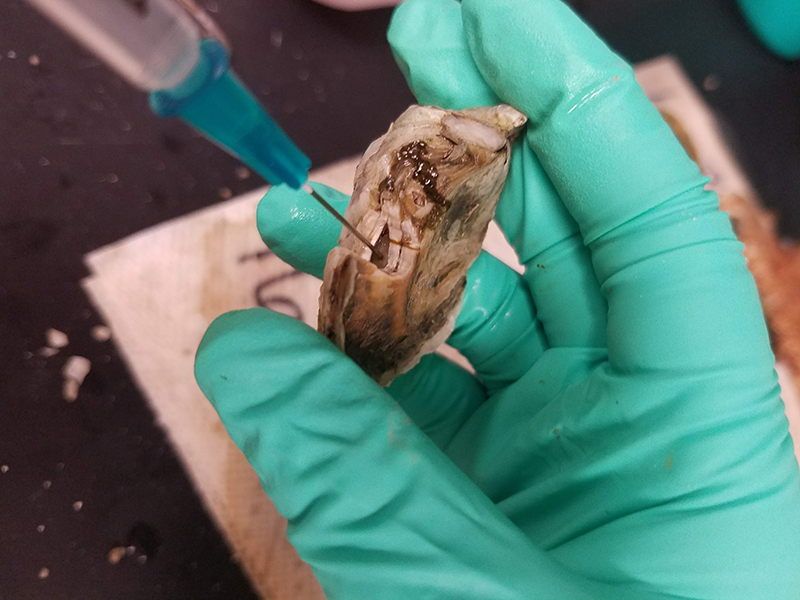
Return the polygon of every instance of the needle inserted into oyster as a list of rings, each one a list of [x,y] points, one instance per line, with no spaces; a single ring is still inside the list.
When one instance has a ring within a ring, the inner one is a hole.
[[[424,354],[434,351],[452,332],[466,282],[466,272],[479,253],[507,175],[511,146],[527,120],[525,116],[507,105],[451,111],[433,107],[412,106],[401,115],[386,134],[369,147],[356,170],[354,192],[344,216],[374,245],[382,257],[375,255],[345,229],[327,259],[321,291],[318,328],[381,385],[388,385],[396,376],[412,368]]]

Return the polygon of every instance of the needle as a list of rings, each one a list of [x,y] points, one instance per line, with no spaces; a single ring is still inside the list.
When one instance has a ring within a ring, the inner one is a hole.
[[[364,244],[370,249],[379,260],[383,260],[383,255],[350,223],[341,215],[320,195],[307,183],[302,186],[303,190],[310,194],[315,199],[344,226]]]

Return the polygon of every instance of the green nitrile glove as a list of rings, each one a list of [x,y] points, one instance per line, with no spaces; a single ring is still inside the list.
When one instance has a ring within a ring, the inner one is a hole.
[[[384,391],[321,335],[299,322],[260,308],[223,315],[211,326],[198,351],[196,375],[231,435],[250,460],[279,511],[289,519],[289,537],[303,559],[309,562],[331,600],[356,599],[758,599],[781,600],[800,597],[800,484],[758,295],[728,220],[698,170],[636,84],[631,68],[616,56],[561,2],[548,0],[411,0],[397,10],[388,37],[419,102],[454,108],[505,101],[530,116],[526,140],[518,144],[497,219],[527,269],[523,277],[484,253],[470,270],[464,305],[450,342],[473,362],[475,376],[433,354]],[[318,277],[341,228],[306,195],[275,187],[259,206],[258,223],[264,240],[284,260]],[[330,189],[319,187],[342,210],[347,200]]]
[[[800,0],[738,0],[741,10],[756,34],[768,48],[781,57],[787,59],[800,59]]]

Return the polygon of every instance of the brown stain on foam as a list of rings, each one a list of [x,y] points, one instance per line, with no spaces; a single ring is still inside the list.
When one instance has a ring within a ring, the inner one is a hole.
[[[310,568],[299,556],[286,537],[286,521],[279,513],[262,488],[258,476],[242,453],[228,437],[226,448],[225,482],[222,489],[228,522],[225,528],[231,539],[231,545],[239,550],[236,560],[241,564],[260,596],[266,600],[324,600],[325,596]]]
[[[259,595],[266,600],[324,600],[325,596],[309,566],[300,559],[286,537],[286,520],[282,517],[261,487],[258,476],[245,457],[230,438],[222,423],[216,421],[211,429],[211,434],[224,438],[225,467],[217,501],[226,508],[217,515],[224,521],[221,528],[229,538],[230,546],[237,549],[236,561],[240,563]],[[210,229],[201,241],[205,262],[205,269],[198,300],[200,314],[209,322],[224,312],[254,306],[252,291],[249,286],[242,285],[242,280],[249,280],[253,269],[264,271],[264,265],[252,260],[243,267],[239,259],[242,251],[241,236],[252,237],[255,225],[252,221],[234,222],[220,220]]]
[[[224,312],[241,307],[241,287],[233,278],[236,272],[236,254],[242,248],[238,243],[234,249],[235,240],[241,235],[249,234],[255,225],[250,222],[231,222],[221,219],[207,232],[202,241],[202,250],[205,260],[205,272],[199,298],[199,312],[209,322]]]
[[[698,162],[699,154],[689,134],[679,119],[670,113],[664,110],[660,110],[659,112],[681,144],[689,157],[695,162]]]

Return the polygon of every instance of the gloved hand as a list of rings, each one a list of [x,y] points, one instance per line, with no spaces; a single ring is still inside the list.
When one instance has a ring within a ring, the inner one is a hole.
[[[325,338],[298,321],[259,308],[222,315],[209,329],[197,354],[196,377],[232,436],[261,477],[264,488],[288,522],[288,536],[332,599],[646,599],[655,598],[784,599],[800,597],[800,482],[758,296],[728,220],[698,170],[637,85],[630,67],[615,55],[560,1],[544,0],[409,0],[396,11],[388,37],[418,101],[456,108],[506,101],[530,116],[526,139],[519,143],[496,218],[527,270],[522,277],[486,254],[470,270],[463,308],[450,342],[472,361],[475,376],[433,354],[384,391]],[[260,203],[257,222],[264,239],[280,258],[318,277],[341,228],[305,195],[276,187]],[[343,210],[347,200],[329,189],[317,188]]]

